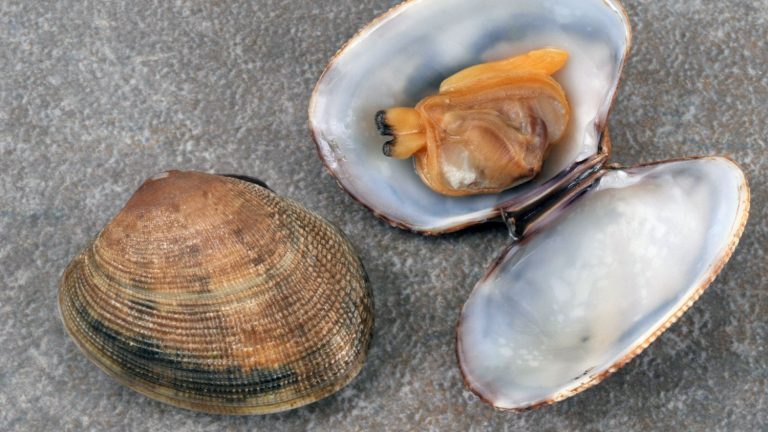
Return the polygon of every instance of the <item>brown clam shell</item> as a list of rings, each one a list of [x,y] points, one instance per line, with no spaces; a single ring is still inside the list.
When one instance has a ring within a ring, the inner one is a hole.
[[[364,363],[373,327],[372,296],[362,264],[344,235],[329,223],[295,203],[254,184],[227,177],[199,173],[171,171],[146,181],[96,239],[70,263],[62,278],[59,293],[59,306],[66,329],[87,357],[120,382],[152,398],[184,408],[213,413],[258,414],[281,411],[307,404],[336,392],[356,376]]]

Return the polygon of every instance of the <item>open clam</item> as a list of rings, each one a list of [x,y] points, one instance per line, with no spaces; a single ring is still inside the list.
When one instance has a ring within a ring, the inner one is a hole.
[[[343,233],[318,216],[263,187],[239,179],[199,173],[171,171],[147,180],[93,242],[72,261],[62,276],[58,303],[66,329],[88,358],[120,382],[148,396],[180,407],[213,413],[248,414],[276,412],[310,403],[337,391],[356,376],[364,364],[373,324],[372,297],[362,265]]]
[[[477,285],[464,307],[457,329],[457,355],[467,387],[498,409],[523,410],[556,402],[594,385],[643,350],[688,309],[721,270],[735,248],[745,224],[749,207],[749,187],[742,171],[730,159],[714,157],[677,160],[627,168],[605,166],[612,147],[605,127],[632,37],[627,15],[617,0],[476,0],[413,0],[396,7],[359,32],[332,60],[318,83],[310,105],[310,122],[321,159],[343,189],[391,225],[425,234],[441,234],[500,217],[507,221],[516,238]],[[381,108],[415,106],[420,99],[440,92],[440,82],[468,66],[514,56],[545,47],[558,47],[571,54],[565,67],[554,75],[570,101],[570,124],[533,181],[500,192],[474,196],[446,196],[426,187],[409,160],[394,161],[383,155],[374,117]]]

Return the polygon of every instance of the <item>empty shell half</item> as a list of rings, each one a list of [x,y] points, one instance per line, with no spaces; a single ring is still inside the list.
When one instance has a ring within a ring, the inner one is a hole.
[[[334,393],[354,378],[363,366],[373,326],[372,296],[362,264],[348,241],[337,228],[299,205],[253,183],[229,177],[190,172],[171,171],[146,181],[92,243],[72,261],[62,276],[58,303],[66,329],[88,358],[120,382],[148,396],[181,407],[212,413],[257,414],[281,411],[307,404]]]
[[[530,225],[523,239],[503,252],[466,301],[457,329],[457,352],[461,371],[468,387],[487,402],[500,409],[522,410],[554,403],[595,385],[642,351],[688,309],[714,279],[734,251],[746,223],[749,207],[749,190],[745,176],[736,164],[725,158],[711,157],[657,163],[633,168],[601,170]]]

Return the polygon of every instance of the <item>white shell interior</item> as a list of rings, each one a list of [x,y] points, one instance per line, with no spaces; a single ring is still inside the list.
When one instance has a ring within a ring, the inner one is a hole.
[[[316,88],[310,107],[310,121],[321,156],[329,169],[347,191],[376,213],[395,223],[419,231],[439,232],[496,216],[498,205],[517,196],[529,195],[532,190],[574,164],[596,153],[601,132],[616,89],[629,42],[629,25],[618,1],[610,0],[412,0],[371,24],[358,34],[329,66]],[[425,96],[437,93],[441,80],[468,66],[503,58],[548,46],[563,48],[571,54],[566,67],[554,76],[564,88],[572,108],[572,119],[566,138],[554,147],[540,175],[533,182],[499,194],[469,197],[446,197],[432,191],[416,176],[412,161],[400,161],[384,157],[381,147],[387,139],[378,134],[374,122],[375,112],[395,106],[413,106]]]
[[[690,304],[715,275],[739,238],[748,207],[748,188],[742,170],[725,158],[705,158],[624,170],[607,171],[598,184],[551,219],[547,226],[519,245],[513,246],[477,286],[464,307],[458,330],[458,352],[462,371],[469,386],[479,395],[501,409],[519,409],[561,399],[599,380],[602,374],[645,347],[654,334]]]

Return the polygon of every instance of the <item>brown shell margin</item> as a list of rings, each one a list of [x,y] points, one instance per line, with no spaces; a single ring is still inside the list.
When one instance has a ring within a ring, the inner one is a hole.
[[[723,251],[708,274],[689,296],[687,301],[682,305],[644,341],[640,342],[627,354],[604,371],[576,387],[559,392],[550,398],[530,405],[517,408],[499,408],[490,400],[482,395],[468,380],[460,359],[459,348],[459,332],[461,325],[461,313],[455,329],[455,353],[461,376],[465,386],[482,401],[499,411],[520,413],[537,409],[554,404],[571,397],[598,384],[620,369],[643,351],[690,309],[717,277],[731,257],[737,246],[745,229],[749,214],[751,194],[746,174],[741,187],[744,192],[739,205],[739,216],[729,244]],[[614,165],[604,168],[612,170],[640,168],[668,163],[714,158],[710,156],[701,157],[683,157],[660,161],[644,163],[630,167],[625,167]],[[480,279],[483,280],[500,264],[505,250]],[[727,160],[743,173],[739,165],[732,158],[725,156],[718,157]]]
[[[487,210],[483,217],[463,223],[441,229],[421,229],[402,222],[396,221],[373,208],[364,202],[361,197],[353,193],[344,185],[323,156],[320,146],[320,137],[312,122],[314,105],[319,85],[345,51],[368,31],[373,29],[387,18],[405,9],[411,3],[423,0],[405,0],[389,9],[376,17],[360,29],[341,46],[331,58],[319,78],[311,94],[308,112],[308,126],[312,138],[315,144],[315,150],[325,169],[331,176],[339,187],[357,202],[369,211],[377,218],[394,227],[417,234],[429,236],[437,236],[455,232],[496,219],[502,215],[506,206],[504,201],[493,208]],[[629,57],[633,39],[631,23],[628,15],[620,0],[602,0],[605,5],[619,14],[626,25],[626,44],[622,61],[617,72],[618,79],[609,104],[603,123],[597,122],[597,128],[603,136],[598,144],[597,153],[591,158],[576,162],[563,171],[569,170],[580,164],[588,163],[594,158],[602,158],[606,161],[610,159],[612,148],[612,144],[607,134],[607,122],[613,109],[623,78],[623,72]]]

